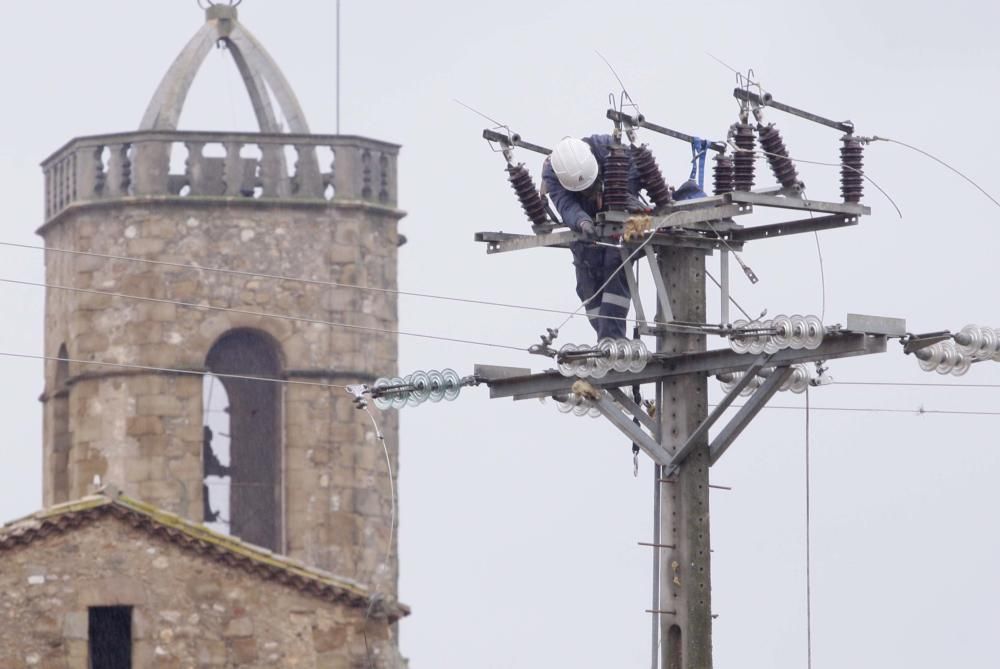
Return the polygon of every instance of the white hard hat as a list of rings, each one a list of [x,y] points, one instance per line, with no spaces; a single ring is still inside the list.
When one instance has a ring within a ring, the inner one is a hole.
[[[557,144],[550,157],[552,167],[561,185],[568,191],[581,191],[590,187],[595,181],[598,175],[598,164],[588,144],[578,138],[566,137]]]

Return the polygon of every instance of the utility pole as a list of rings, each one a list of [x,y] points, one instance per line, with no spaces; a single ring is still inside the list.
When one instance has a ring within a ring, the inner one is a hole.
[[[608,208],[595,216],[596,235],[568,231],[538,191],[525,166],[513,159],[515,147],[548,155],[545,147],[524,141],[518,133],[469,107],[496,125],[482,135],[506,161],[508,179],[531,224],[532,234],[481,231],[474,236],[492,254],[546,247],[565,249],[578,242],[618,248],[623,261],[619,267],[629,285],[638,335],[635,340],[603,338],[594,345],[557,344],[559,328],[549,328],[527,352],[552,359],[548,370],[536,373],[528,369],[477,364],[472,376],[460,377],[451,370],[378,380],[373,388],[358,385],[351,390],[362,408],[368,393],[381,409],[457,396],[461,386],[487,384],[491,398],[554,398],[564,414],[603,416],[654,463],[653,538],[638,544],[652,548],[651,669],[709,669],[713,666],[709,470],[778,391],[802,392],[831,382],[825,364],[838,358],[885,353],[889,339],[900,339],[904,353],[914,355],[924,370],[960,376],[975,362],[1000,359],[1000,330],[969,325],[957,332],[908,333],[904,319],[848,313],[844,324],[825,325],[815,316],[750,317],[730,296],[729,261],[734,259],[752,285],[759,278],[739,257],[746,243],[855,226],[871,210],[861,203],[864,182],[862,147],[873,138],[856,137],[851,121],[834,121],[750,91],[751,81],[733,93],[742,104],[738,122],[731,127],[726,142],[709,142],[612,108],[606,116],[617,124],[605,166],[604,200]],[[774,124],[763,121],[762,107],[777,109],[841,132],[841,202],[806,199],[805,188]],[[713,170],[714,195],[675,201],[646,145],[636,145],[634,131],[638,126],[690,143],[702,174],[706,150],[718,152]],[[706,305],[706,258],[717,253],[719,258],[719,322],[709,324]],[[650,214],[628,203],[627,174],[633,166],[656,209]],[[656,294],[655,320],[648,321],[639,291],[637,273],[647,261]],[[757,138],[779,186],[753,188]],[[753,226],[735,222],[753,214],[756,206],[782,215],[782,221]],[[714,375],[723,385],[723,396],[709,412],[707,383]],[[729,339],[729,348],[708,349],[709,335]],[[655,390],[655,401],[642,400],[634,390],[644,385]],[[729,321],[731,301],[748,320]],[[640,336],[656,336],[655,352],[650,353]],[[623,125],[630,144],[631,158],[621,143]],[[599,289],[574,315],[601,294]],[[814,377],[805,365],[816,364]],[[731,407],[739,410],[723,420]]]
[[[652,615],[659,617],[661,665],[665,669],[710,669],[712,665],[711,638],[711,594],[708,445],[707,432],[698,442],[688,458],[669,475],[661,470],[656,483],[662,487],[659,496],[659,546],[654,546],[652,551],[660,551],[659,603]],[[707,382],[703,373],[691,373],[670,377],[657,383],[657,397],[660,443],[671,456],[675,455],[707,416]],[[669,293],[673,319],[690,322],[706,322],[705,272],[705,251],[680,247],[663,247],[658,254],[658,266]],[[702,334],[663,332],[657,338],[657,353],[671,355],[682,355],[706,351],[706,336]],[[662,307],[657,310],[657,322],[666,322]]]
[[[927,366],[957,364],[954,352],[926,348],[949,337],[950,333],[910,336],[902,319],[848,314],[845,325],[824,326],[816,316],[790,316],[730,321],[729,261],[732,256],[752,284],[758,277],[739,257],[745,243],[856,225],[871,210],[863,205],[862,138],[855,138],[851,121],[834,121],[750,92],[748,86],[733,92],[742,105],[739,121],[731,127],[728,142],[707,142],[612,108],[606,116],[616,123],[615,140],[619,142],[624,125],[643,186],[657,205],[654,216],[634,215],[621,207],[597,214],[598,244],[621,246],[622,266],[629,285],[639,334],[657,337],[652,355],[640,340],[602,340],[596,345],[555,344],[559,330],[551,328],[529,352],[553,358],[558,368],[534,374],[528,369],[477,365],[471,382],[488,384],[492,398],[553,398],[577,415],[598,411],[655,463],[653,541],[640,543],[653,549],[651,669],[712,669],[712,623],[709,470],[775,394],[783,390],[799,391],[829,382],[823,364],[835,358],[883,353],[890,338],[901,338]],[[763,123],[762,107],[771,107],[841,132],[841,202],[807,200],[796,170],[775,125]],[[595,241],[564,229],[537,193],[524,165],[513,162],[514,147],[547,154],[546,148],[526,142],[504,125],[482,133],[491,144],[499,146],[508,166],[509,180],[532,225],[532,235],[480,231],[474,239],[485,243],[489,254],[548,247],[565,248],[574,243]],[[705,151],[715,150],[714,195],[674,202],[646,145],[635,145],[634,129],[640,127],[691,143],[703,171]],[[707,323],[706,258],[719,252],[720,323]],[[647,260],[657,296],[655,321],[647,321],[635,273]],[[779,185],[754,190],[755,141],[757,137]],[[753,213],[757,206],[787,215],[781,222],[746,227],[734,221]],[[654,415],[623,390],[645,384],[655,389]],[[709,412],[707,382],[712,375],[723,382],[724,396]],[[959,343],[986,350],[1000,339],[971,332]],[[707,335],[729,338],[729,349],[708,350]],[[726,422],[721,419],[740,396],[746,399]],[[617,190],[604,201],[623,202],[626,194]],[[604,187],[624,190],[624,180],[612,187],[610,175]],[[817,376],[813,379],[805,365],[816,362]],[[618,162],[608,174],[625,174]]]

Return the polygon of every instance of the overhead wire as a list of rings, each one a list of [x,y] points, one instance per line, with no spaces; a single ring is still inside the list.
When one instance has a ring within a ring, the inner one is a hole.
[[[864,413],[879,413],[908,414],[913,416],[932,415],[956,415],[979,416],[1000,416],[1000,412],[965,410],[944,410],[926,409],[921,406],[915,409],[856,407],[811,407],[811,411],[851,412]],[[774,405],[765,405],[762,409],[791,410],[801,411],[805,409],[800,406]],[[733,404],[729,408],[741,408],[745,405]],[[707,406],[713,407],[718,405],[711,404]]]
[[[336,384],[257,376],[224,373],[207,370],[188,369],[94,360],[86,360],[67,357],[9,352],[0,351],[0,357],[10,358],[73,363],[73,364],[131,370],[170,373],[203,377],[207,376],[261,382],[326,388],[346,390],[348,386]]]
[[[729,301],[738,308],[748,321],[755,320],[739,303],[730,293]],[[706,268],[705,272],[706,276],[721,290],[722,288],[721,284]]]
[[[805,526],[806,542],[805,540],[806,558],[806,595],[807,669],[812,669],[812,612],[811,606],[812,602],[811,589],[811,508],[810,455],[810,391],[807,385],[805,392]]]
[[[845,168],[855,172],[869,182],[888,200],[895,210],[899,218],[904,218],[901,210],[892,197],[876,182],[862,170],[846,165],[821,161],[810,160],[778,154],[766,151],[760,148],[754,150],[764,156],[770,155],[788,159],[794,162],[839,168]],[[728,145],[735,150],[742,150],[730,141],[726,141]]]
[[[0,241],[0,247],[16,248],[63,254],[100,258],[107,260],[141,263],[179,269],[296,283],[326,287],[347,289],[397,295],[484,306],[576,316],[581,314],[566,310],[451,296],[353,284],[347,283],[244,270],[240,270],[128,256],[42,246],[4,241]],[[637,319],[601,315],[599,318],[637,323]],[[670,325],[657,322],[656,325]]]
[[[127,294],[90,288],[83,288],[46,283],[26,281],[0,277],[0,283],[45,288],[49,290],[57,290],[87,294],[103,295],[121,299],[127,299],[180,306],[189,308],[247,315],[265,318],[270,318],[371,332],[428,339],[518,351],[525,351],[527,347],[521,347],[482,341],[419,333],[317,319],[291,315],[278,314],[205,304]]]
[[[864,381],[834,381],[831,385],[879,386],[900,387],[934,387],[957,388],[1000,388],[1000,384],[978,383],[951,383],[929,382],[886,382]]]
[[[921,154],[940,164],[956,174],[966,181],[978,190],[992,202],[995,206],[1000,207],[1000,202],[976,182],[961,171],[934,155],[922,149],[904,142],[890,138],[878,136],[863,138],[870,141],[883,141],[897,144]]]

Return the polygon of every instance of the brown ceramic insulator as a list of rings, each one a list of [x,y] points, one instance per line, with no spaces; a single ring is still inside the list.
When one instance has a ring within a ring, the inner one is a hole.
[[[668,204],[672,199],[671,192],[656,161],[647,145],[632,148],[632,154],[636,167],[639,173],[641,185],[647,192],[654,205],[661,206]]]
[[[714,189],[714,194],[718,195],[734,191],[734,163],[732,157],[722,154],[718,154],[714,159],[713,173]]]
[[[545,207],[540,196],[528,171],[522,163],[518,165],[511,165],[507,167],[509,181],[517,196],[529,220],[535,225],[542,225],[548,222]]]
[[[734,141],[737,148],[734,155],[734,190],[739,191],[750,191],[754,185],[755,155],[755,137],[753,127],[746,123],[741,123],[736,126]]]
[[[795,188],[799,183],[798,174],[785,146],[780,133],[772,123],[767,125],[758,125],[758,132],[760,144],[775,177],[783,188]]]
[[[604,207],[610,211],[625,211],[628,203],[628,180],[629,158],[623,146],[612,146],[604,167],[604,184],[603,197]]]
[[[843,145],[841,149],[841,173],[842,195],[844,202],[853,203],[858,203],[862,200],[864,182],[863,171],[863,144],[852,135],[844,135],[842,139]]]

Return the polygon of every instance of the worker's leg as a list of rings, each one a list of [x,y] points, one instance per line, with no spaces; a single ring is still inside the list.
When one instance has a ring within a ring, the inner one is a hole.
[[[581,248],[583,249],[574,249],[573,256],[576,273],[576,291],[581,303],[587,302],[584,307],[591,325],[595,330],[599,332],[599,325],[602,319],[598,318],[601,311],[601,295],[594,296],[604,279],[600,279],[601,269],[601,257],[593,252],[593,249]]]
[[[631,303],[630,298],[630,292],[624,271],[619,269],[622,263],[621,256],[617,249],[603,248],[603,267],[601,283],[607,282],[600,298],[600,314],[603,318],[598,319],[598,323],[595,328],[599,338],[609,337],[616,338],[626,338],[627,325],[626,321]]]

